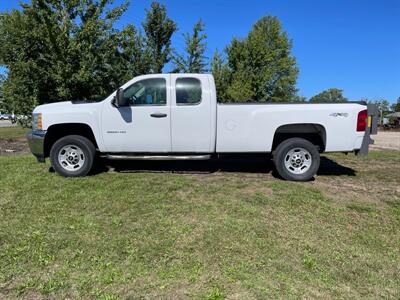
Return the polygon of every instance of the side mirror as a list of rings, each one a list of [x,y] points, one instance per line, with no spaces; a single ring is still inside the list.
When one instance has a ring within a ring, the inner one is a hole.
[[[129,105],[128,101],[124,98],[123,91],[123,89],[121,88],[119,88],[116,93],[116,94],[113,99],[112,102],[113,105],[118,108],[120,107],[127,106]]]

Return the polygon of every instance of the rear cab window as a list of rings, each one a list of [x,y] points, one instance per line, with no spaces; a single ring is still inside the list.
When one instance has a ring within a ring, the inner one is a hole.
[[[188,78],[178,78],[176,81],[176,105],[196,105],[201,103],[202,97],[202,88],[200,80],[196,78],[186,77]]]

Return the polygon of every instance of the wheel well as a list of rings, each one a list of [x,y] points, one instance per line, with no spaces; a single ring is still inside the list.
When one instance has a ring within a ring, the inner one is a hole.
[[[68,123],[64,124],[56,124],[49,127],[46,133],[44,143],[44,153],[45,157],[49,156],[51,148],[56,141],[65,136],[70,135],[78,135],[83,136],[89,139],[93,143],[96,148],[98,148],[98,146],[92,130],[89,125],[80,123]]]
[[[326,142],[326,130],[322,125],[318,124],[313,124],[303,123],[301,124],[291,124],[285,125],[278,127],[275,132],[273,140],[272,151],[275,150],[278,145],[285,140],[296,137],[305,139],[309,141],[313,144],[317,146],[319,151],[322,152],[325,150]]]

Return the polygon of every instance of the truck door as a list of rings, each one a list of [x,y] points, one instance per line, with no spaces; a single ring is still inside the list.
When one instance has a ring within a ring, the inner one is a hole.
[[[143,76],[136,78],[131,82],[123,86],[124,92],[124,96],[129,100],[130,106],[117,108],[112,105],[110,101],[106,101],[103,109],[101,123],[104,142],[106,148],[108,152],[150,152],[159,153],[171,151],[171,137],[170,124],[171,120],[170,107],[171,99],[167,88],[170,83],[170,75],[161,75]]]
[[[211,141],[216,137],[212,132],[212,125],[211,120],[212,116],[211,107],[211,96],[209,83],[207,75],[175,74],[171,74],[171,96],[172,100],[171,105],[171,140],[172,152],[205,153],[209,153],[213,151],[215,141]]]

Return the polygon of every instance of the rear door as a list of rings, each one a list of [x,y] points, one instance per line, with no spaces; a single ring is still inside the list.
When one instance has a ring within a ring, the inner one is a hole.
[[[171,142],[172,152],[201,153],[209,153],[213,151],[214,144],[212,130],[211,93],[207,75],[177,74],[171,74],[171,81]]]

